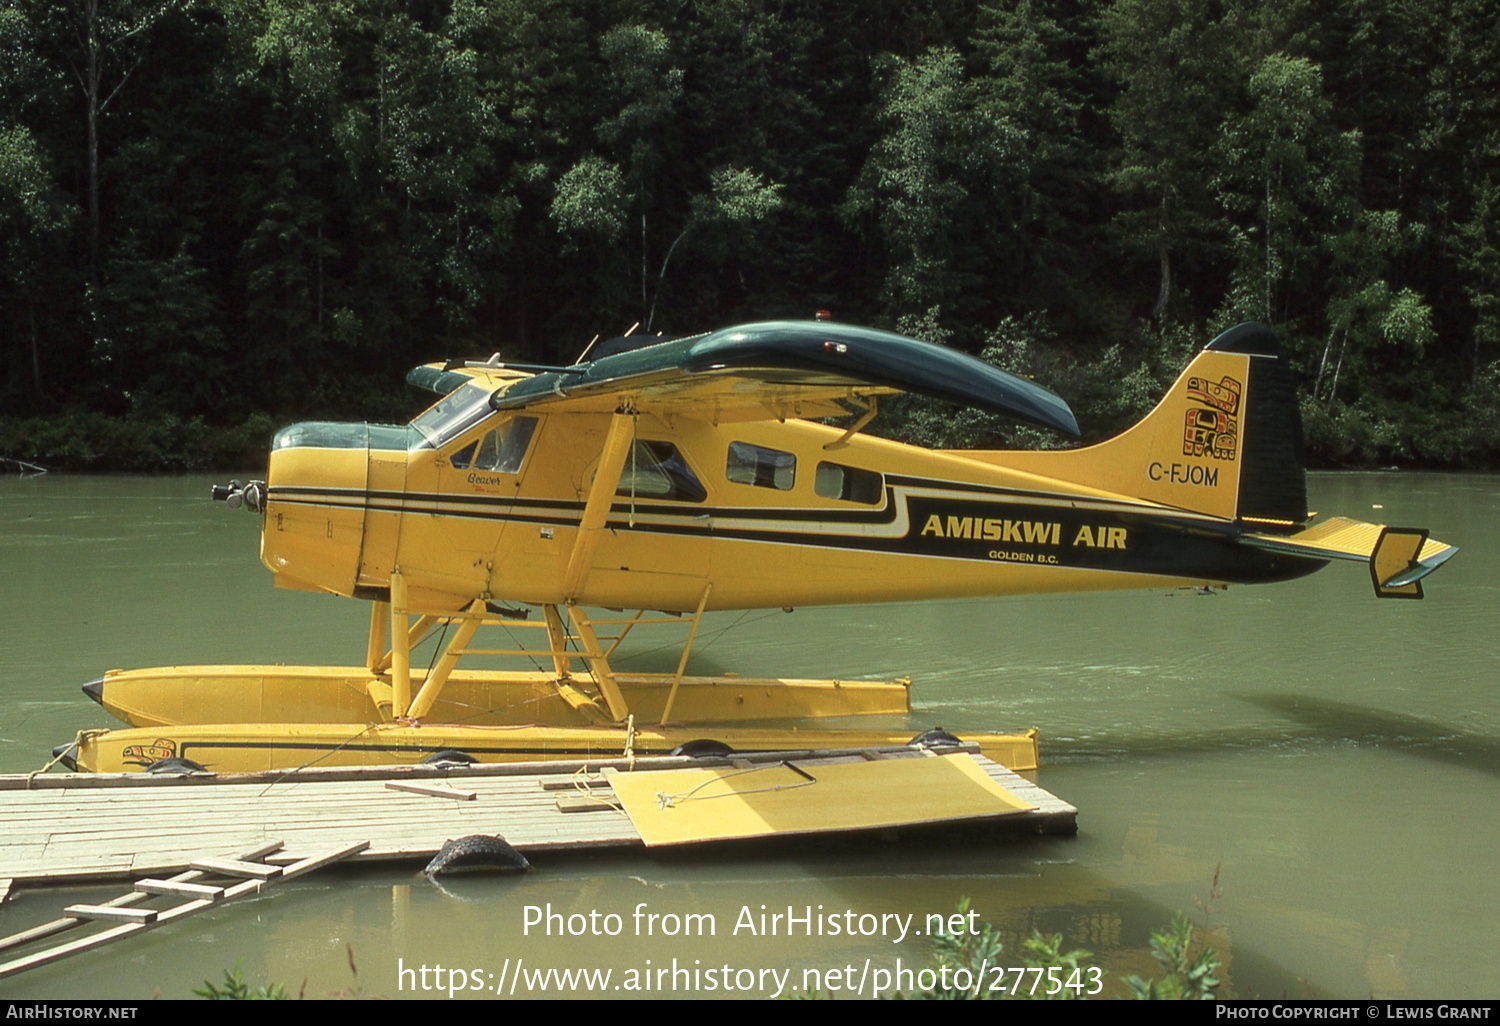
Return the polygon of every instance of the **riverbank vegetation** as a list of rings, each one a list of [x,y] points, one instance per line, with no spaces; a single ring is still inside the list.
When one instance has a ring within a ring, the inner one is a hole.
[[[1268,321],[1281,335],[1299,380],[1314,465],[1500,466],[1500,45],[1485,1],[1283,0],[450,0],[0,0],[0,413],[0,457],[101,470],[240,465],[262,458],[272,425],[308,418],[405,419],[421,401],[400,382],[411,364],[452,356],[571,362],[595,333],[692,331],[829,309],[836,319],[904,330],[1034,376],[1072,401],[1090,439],[1105,436],[1148,408],[1193,348],[1238,320]],[[1054,443],[982,417],[904,404],[877,422],[896,435],[942,445]]]
[[[918,989],[892,995],[907,1000],[1070,1000],[1129,997],[1138,1000],[1213,1000],[1219,997],[1222,964],[1218,950],[1206,945],[1203,934],[1180,910],[1169,925],[1150,934],[1150,952],[1161,974],[1148,978],[1133,974],[1109,980],[1100,968],[1088,965],[1094,954],[1083,949],[1066,950],[1062,934],[1044,935],[1035,930],[1019,946],[1021,950],[1007,961],[999,932],[987,922],[977,930],[960,933],[940,932],[934,936],[934,952],[928,968],[916,974]],[[957,906],[960,913],[968,911],[967,898]]]

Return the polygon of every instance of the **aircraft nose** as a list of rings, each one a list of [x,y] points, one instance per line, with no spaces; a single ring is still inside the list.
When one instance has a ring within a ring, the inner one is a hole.
[[[372,426],[360,423],[306,422],[285,427],[274,436],[268,467],[261,549],[262,561],[275,573],[277,586],[352,595],[357,581],[364,524]]]

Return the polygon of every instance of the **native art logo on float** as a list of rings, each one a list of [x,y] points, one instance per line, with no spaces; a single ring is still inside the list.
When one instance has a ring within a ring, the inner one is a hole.
[[[121,752],[121,760],[128,764],[147,766],[162,759],[175,758],[177,754],[177,745],[175,741],[159,737],[149,744],[128,744]]]

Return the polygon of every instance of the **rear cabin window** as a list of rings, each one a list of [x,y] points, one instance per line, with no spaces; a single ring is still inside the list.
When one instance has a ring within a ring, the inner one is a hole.
[[[730,482],[789,491],[794,486],[796,459],[793,454],[742,442],[733,442],[729,444],[726,468],[726,476]]]
[[[700,503],[706,499],[706,491],[690,467],[673,444],[665,441],[635,440],[622,470],[617,495]]]
[[[475,442],[454,453],[449,459],[453,468],[508,474],[517,473],[521,467],[539,418],[519,416],[498,428],[487,433]]]
[[[879,473],[829,462],[820,462],[816,469],[814,491],[820,497],[877,505],[883,498],[883,476]]]

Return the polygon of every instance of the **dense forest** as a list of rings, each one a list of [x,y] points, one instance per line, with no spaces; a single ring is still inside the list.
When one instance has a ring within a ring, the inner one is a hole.
[[[1299,379],[1314,465],[1500,466],[1500,37],[1490,0],[552,0],[0,0],[0,455],[72,467],[142,469],[244,462],[263,450],[273,425],[306,418],[406,419],[423,400],[401,383],[411,364],[450,356],[571,362],[596,333],[686,332],[829,309],[837,320],[887,327],[974,353],[1045,383],[1072,402],[1090,438],[1111,433],[1150,406],[1192,349],[1239,320],[1266,321],[1281,335]],[[990,418],[907,403],[882,418],[885,431],[930,444],[1058,444]]]

